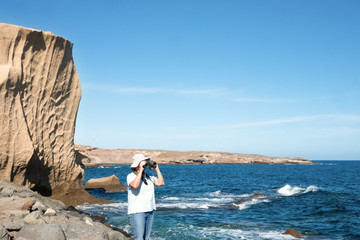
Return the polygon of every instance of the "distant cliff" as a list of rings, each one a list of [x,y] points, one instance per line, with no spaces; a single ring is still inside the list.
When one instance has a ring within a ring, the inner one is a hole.
[[[92,166],[98,164],[131,164],[133,155],[137,153],[143,153],[144,155],[161,164],[312,164],[311,160],[295,157],[271,157],[262,155],[216,152],[190,151],[170,151],[162,150],[118,149],[114,150],[94,148],[89,146],[75,145],[75,149],[77,157],[77,161],[85,166]]]
[[[72,57],[72,43],[65,39],[51,33],[7,24],[0,23],[0,172],[0,180],[8,180],[18,184],[23,185],[46,196],[50,196],[57,193],[65,194],[76,189],[82,189],[84,173],[80,166],[76,164],[73,143],[76,116],[81,96],[81,90],[79,78]]]

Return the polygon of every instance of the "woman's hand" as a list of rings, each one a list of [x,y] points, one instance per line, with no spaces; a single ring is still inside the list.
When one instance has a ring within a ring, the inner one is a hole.
[[[137,169],[137,173],[136,177],[129,185],[131,188],[136,189],[140,186],[141,180],[142,175],[144,171],[144,166],[146,163],[145,161],[141,161]]]
[[[146,163],[146,161],[141,161],[139,165],[139,172],[140,172],[144,171],[144,166]]]
[[[164,179],[159,168],[159,164],[157,164],[155,170],[157,174],[157,178],[154,181],[154,185],[157,186],[163,186],[165,184]]]

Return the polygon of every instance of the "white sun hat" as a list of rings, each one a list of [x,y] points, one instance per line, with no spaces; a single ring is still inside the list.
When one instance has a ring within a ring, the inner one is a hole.
[[[142,154],[135,154],[132,159],[133,159],[133,162],[131,166],[129,167],[131,168],[135,168],[139,166],[140,162],[146,160],[151,159],[148,157],[146,157]]]

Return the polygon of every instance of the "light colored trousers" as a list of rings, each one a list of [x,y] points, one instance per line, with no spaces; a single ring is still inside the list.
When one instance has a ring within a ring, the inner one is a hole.
[[[129,215],[130,219],[130,223],[132,228],[133,234],[133,239],[136,240],[148,240],[150,237],[151,230],[153,222],[154,215],[154,211],[150,211],[152,212],[144,212],[131,214]]]

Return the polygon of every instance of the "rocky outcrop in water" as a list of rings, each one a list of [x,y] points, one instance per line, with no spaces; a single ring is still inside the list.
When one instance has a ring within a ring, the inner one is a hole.
[[[0,181],[0,239],[21,239],[32,240],[49,239],[64,240],[68,239],[85,240],[119,240],[132,239],[124,232],[116,231],[114,227],[106,226],[99,222],[95,218],[80,212],[73,208],[68,208],[60,201],[44,197],[22,186],[17,185],[8,181]]]
[[[80,81],[74,63],[72,55],[72,42],[51,33],[7,24],[0,23],[0,157],[0,179],[8,180],[37,191],[43,195],[49,196],[58,193],[65,193],[77,189],[82,189],[82,184],[84,173],[80,166],[75,161],[75,154],[73,144],[76,117],[81,95]]]
[[[75,149],[77,157],[77,161],[81,162],[85,166],[94,166],[94,164],[131,164],[133,154],[141,153],[155,161],[161,164],[312,164],[311,160],[295,157],[271,157],[263,155],[250,154],[230,153],[221,152],[185,151],[148,150],[143,150],[139,149],[135,150],[129,149],[101,149],[87,146],[75,145]]]
[[[127,190],[127,187],[120,183],[119,179],[114,175],[110,176],[101,178],[92,178],[88,180],[85,184],[85,189],[103,189],[107,192],[116,192],[123,191]]]
[[[290,235],[296,238],[300,238],[304,236],[306,236],[296,230],[292,228],[290,228],[288,229],[282,234],[286,235]]]

